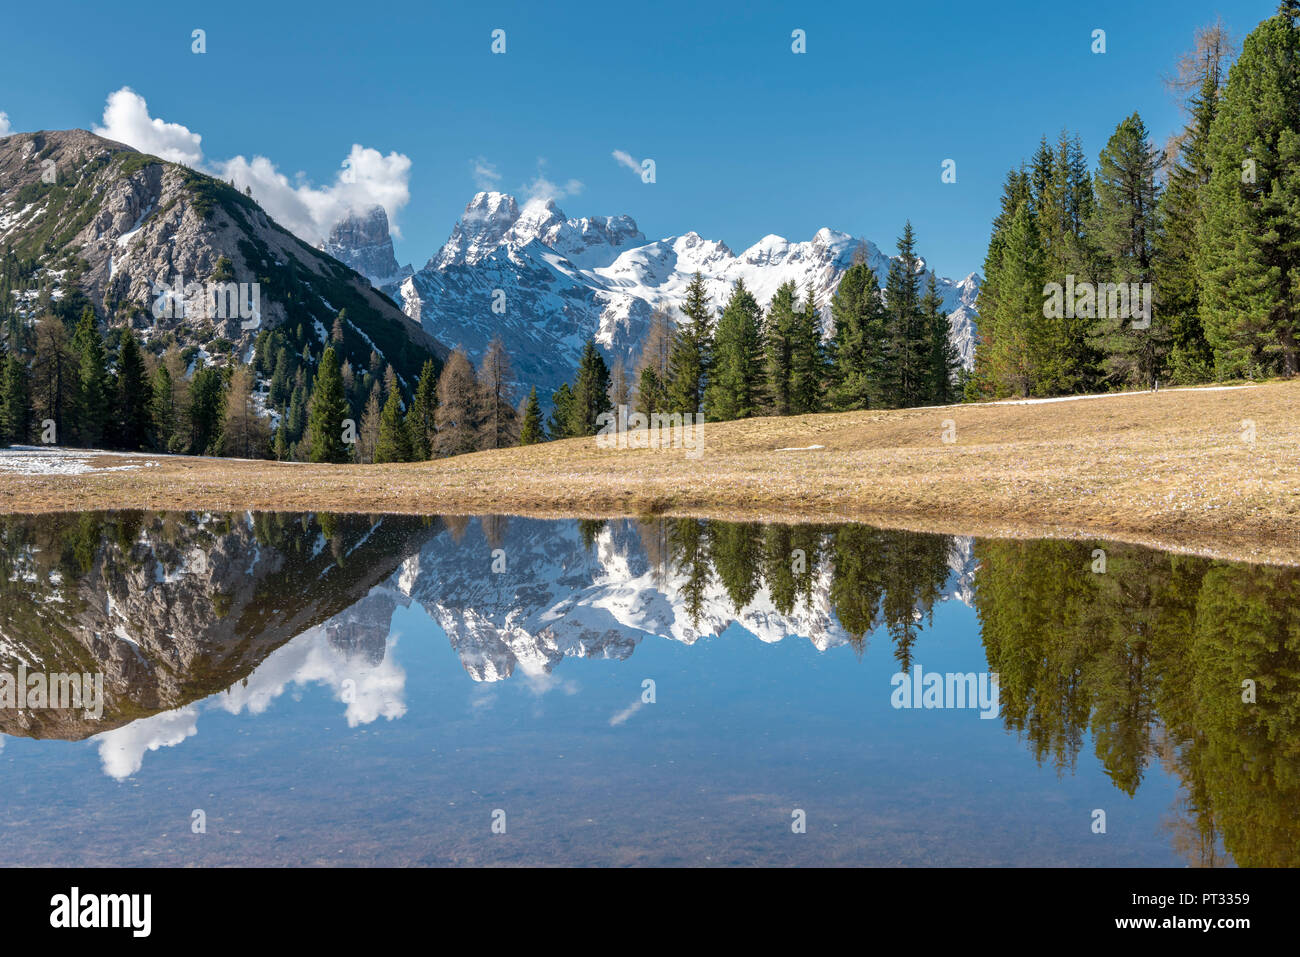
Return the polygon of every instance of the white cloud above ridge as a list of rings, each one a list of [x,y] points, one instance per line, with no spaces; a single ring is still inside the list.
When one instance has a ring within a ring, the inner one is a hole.
[[[539,157],[537,161],[537,172],[533,179],[522,187],[522,191],[527,205],[535,206],[550,201],[556,201],[579,194],[585,186],[582,182],[572,178],[561,184],[550,179],[546,172],[547,160]]]
[[[272,160],[262,155],[204,162],[200,135],[181,125],[150,116],[146,99],[126,86],[108,95],[101,125],[93,132],[172,162],[177,162],[233,182],[238,189],[250,188],[254,199],[279,223],[308,243],[319,244],[337,222],[350,212],[363,213],[377,205],[384,207],[394,236],[401,237],[396,218],[410,200],[411,158],[394,151],[384,156],[377,150],[354,143],[331,183],[316,187],[301,172],[291,178],[280,171]]]
[[[171,123],[150,116],[145,99],[128,87],[123,87],[108,96],[103,113],[102,126],[95,127],[93,132],[102,137],[119,142],[171,162],[197,167],[202,159],[201,137],[181,124]]]

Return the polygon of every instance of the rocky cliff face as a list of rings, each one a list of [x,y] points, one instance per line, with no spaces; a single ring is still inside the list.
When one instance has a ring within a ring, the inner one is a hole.
[[[354,326],[406,379],[415,376],[427,355],[443,349],[354,270],[297,239],[269,218],[253,200],[221,181],[80,130],[12,135],[0,141],[0,251],[10,251],[22,264],[22,280],[15,292],[15,308],[30,319],[46,308],[75,314],[88,304],[111,325],[131,324],[147,342],[174,337],[180,345],[204,348],[218,365],[227,359],[247,361],[259,331],[280,326],[318,344],[342,308]]]
[[[740,279],[765,307],[781,283],[794,281],[802,294],[810,286],[830,334],[829,304],[859,245],[883,285],[891,260],[871,243],[831,229],[820,229],[811,240],[796,243],[771,234],[737,255],[723,243],[690,232],[650,243],[628,216],[570,219],[552,202],[533,202],[521,208],[512,196],[492,191],[475,194],[443,248],[394,292],[407,314],[439,340],[465,347],[472,359],[478,360],[495,334],[504,339],[520,387],[536,385],[543,396],[571,377],[584,343],[594,336],[609,360],[635,364],[654,309],[678,306],[695,271],[704,277],[713,303],[720,308]],[[981,278],[973,273],[960,281],[935,277],[949,317],[951,337],[966,367],[973,365],[977,297]],[[930,270],[922,263],[923,283]],[[499,302],[505,312],[492,309]]]
[[[414,272],[410,265],[399,266],[395,257],[387,214],[382,206],[376,206],[363,214],[352,213],[333,227],[330,235],[320,247],[322,251],[345,264],[366,278],[377,289],[397,286]]]

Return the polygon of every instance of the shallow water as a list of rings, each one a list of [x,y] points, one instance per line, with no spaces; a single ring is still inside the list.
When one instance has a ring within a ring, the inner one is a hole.
[[[851,526],[785,526],[673,520],[588,522],[490,518],[123,512],[0,519],[0,672],[102,674],[103,709],[0,706],[0,864],[518,864],[1297,865],[1300,852],[1300,571],[1206,560],[1105,543],[970,540]],[[961,675],[988,693],[997,674],[997,703],[954,700]],[[914,687],[938,707],[899,707]]]

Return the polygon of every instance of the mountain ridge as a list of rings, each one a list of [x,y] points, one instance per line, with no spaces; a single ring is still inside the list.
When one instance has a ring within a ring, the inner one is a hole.
[[[257,336],[264,329],[284,328],[294,348],[319,351],[340,309],[346,309],[353,327],[344,346],[363,360],[374,347],[408,383],[430,355],[445,356],[446,350],[355,270],[306,244],[277,223],[249,196],[218,179],[82,130],[18,132],[0,140],[0,248],[8,253],[20,280],[5,306],[18,320],[33,321],[41,311],[53,311],[69,321],[88,305],[110,328],[131,325],[147,344],[162,338],[209,356],[215,363],[251,361]],[[235,315],[210,293],[212,286],[230,282],[255,291]],[[201,290],[173,296],[167,288]]]
[[[654,240],[647,239],[630,216],[568,218],[553,200],[534,200],[521,205],[511,194],[481,190],[470,200],[442,247],[418,270],[397,282],[379,274],[370,277],[437,340],[464,347],[473,361],[481,358],[492,337],[500,333],[515,366],[516,383],[526,389],[534,384],[545,394],[570,378],[586,340],[594,338],[610,362],[621,360],[633,368],[655,309],[680,303],[687,283],[697,270],[704,277],[714,306],[720,308],[737,280],[742,280],[764,307],[782,282],[795,280],[801,296],[810,285],[822,317],[824,335],[832,332],[829,305],[839,281],[860,248],[883,286],[891,259],[872,242],[824,226],[807,241],[791,241],[771,233],[738,253],[693,231]],[[950,335],[964,366],[973,364],[977,313],[975,305],[982,279],[975,271],[958,280],[935,276],[949,316]],[[924,278],[932,272],[923,259],[918,270]]]

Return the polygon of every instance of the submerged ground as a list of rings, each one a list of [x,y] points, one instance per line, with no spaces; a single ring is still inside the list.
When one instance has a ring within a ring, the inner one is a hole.
[[[578,439],[407,465],[335,466],[181,457],[9,451],[0,456],[0,492],[7,511],[28,513],[97,508],[250,509],[629,516],[654,514],[866,520],[882,526],[993,536],[1099,537],[1242,559],[1300,564],[1300,382],[1033,401],[759,419],[704,425],[698,456],[685,449],[600,448],[595,439]]]

